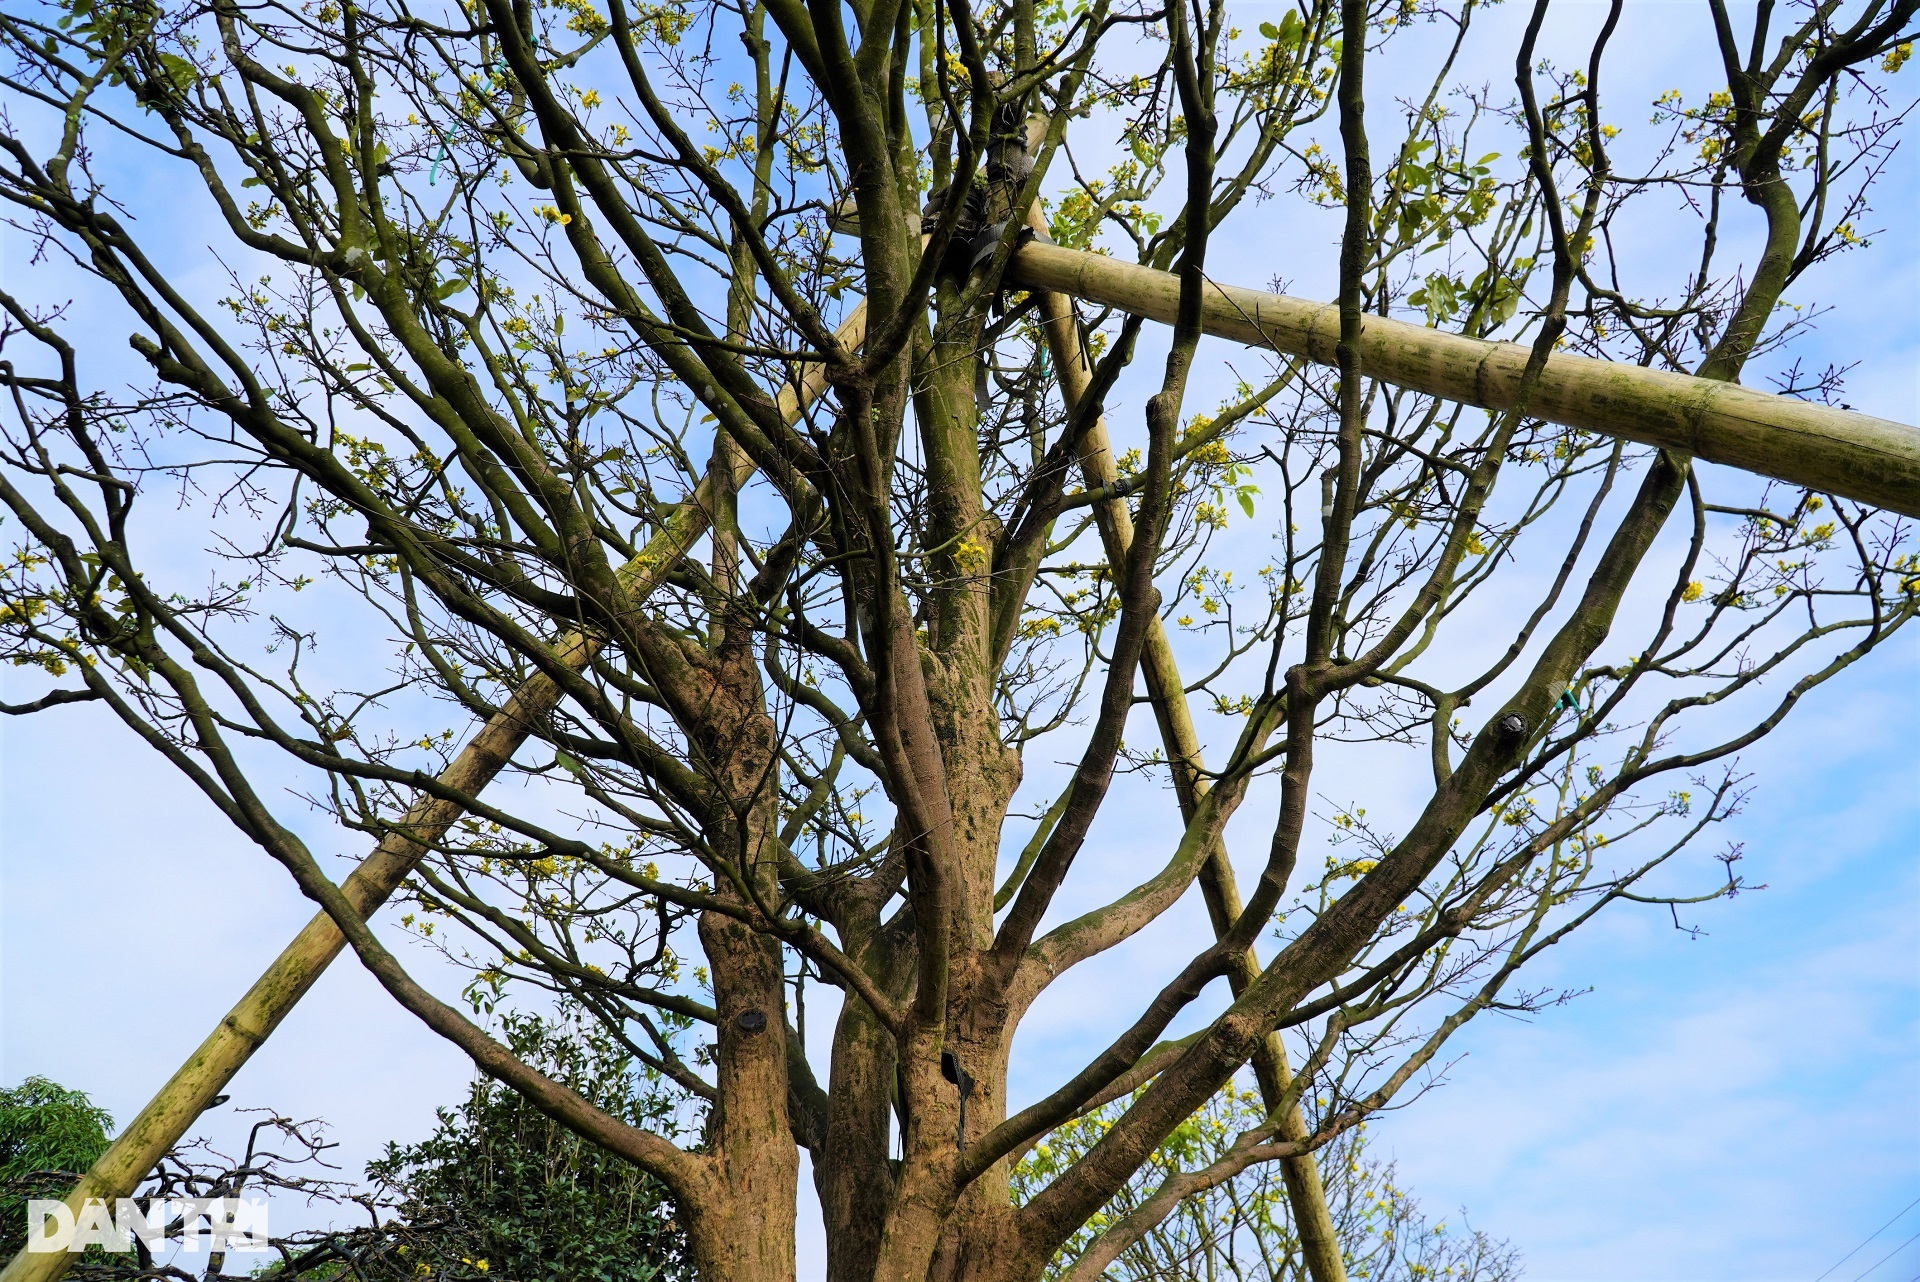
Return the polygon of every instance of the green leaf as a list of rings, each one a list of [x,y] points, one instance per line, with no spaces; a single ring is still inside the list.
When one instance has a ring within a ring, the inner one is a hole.
[[[163,52],[159,55],[159,59],[169,79],[177,90],[184,92],[199,81],[200,74],[197,68],[187,59],[176,54]]]

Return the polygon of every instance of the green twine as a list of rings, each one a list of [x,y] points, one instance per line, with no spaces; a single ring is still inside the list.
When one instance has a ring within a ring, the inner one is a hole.
[[[429,186],[436,185],[439,166],[448,158],[450,142],[457,139],[460,130],[456,129],[450,133],[440,135],[440,143],[437,154],[430,167],[429,176]],[[495,75],[504,76],[507,70],[505,62],[503,58],[494,65],[493,71]]]

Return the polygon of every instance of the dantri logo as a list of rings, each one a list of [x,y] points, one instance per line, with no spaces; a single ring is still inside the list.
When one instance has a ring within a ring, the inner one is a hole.
[[[170,1237],[179,1237],[182,1251],[197,1253],[203,1236],[210,1238],[209,1250],[259,1250],[268,1248],[268,1203],[237,1198],[187,1198],[151,1200],[144,1209],[136,1199],[120,1198],[111,1207],[102,1199],[88,1199],[77,1214],[61,1200],[29,1200],[27,1251],[34,1253],[79,1252],[95,1245],[111,1252],[131,1252],[136,1238],[152,1251],[159,1251]]]

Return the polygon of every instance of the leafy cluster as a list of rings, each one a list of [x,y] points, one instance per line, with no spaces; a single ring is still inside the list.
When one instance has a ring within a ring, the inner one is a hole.
[[[413,1276],[545,1282],[585,1279],[608,1282],[666,1282],[691,1276],[672,1198],[656,1179],[574,1135],[499,1084],[481,1078],[461,1106],[440,1110],[435,1134],[413,1145],[390,1145],[366,1172],[399,1222],[390,1259]],[[679,1102],[601,1031],[526,1014],[504,1015],[504,1038],[517,1054],[633,1125],[677,1126]]]
[[[0,1253],[10,1257],[25,1245],[28,1199],[60,1198],[77,1178],[106,1150],[113,1123],[108,1113],[94,1105],[83,1092],[67,1089],[42,1077],[29,1077],[15,1087],[0,1088]]]

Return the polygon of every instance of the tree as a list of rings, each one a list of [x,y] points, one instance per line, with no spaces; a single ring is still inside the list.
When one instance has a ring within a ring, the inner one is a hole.
[[[486,1277],[532,1282],[590,1279],[635,1282],[691,1277],[684,1261],[684,1239],[662,1185],[650,1176],[540,1114],[515,1093],[482,1077],[459,1108],[441,1110],[435,1134],[415,1145],[393,1145],[367,1169],[383,1200],[397,1203],[385,1258],[398,1276],[415,1276],[423,1266],[435,1277]],[[674,1131],[679,1100],[636,1071],[628,1054],[596,1027],[569,1027],[569,1021],[508,1014],[502,1031],[513,1053],[627,1123]]]
[[[69,1090],[43,1077],[27,1077],[18,1087],[0,1088],[0,1251],[11,1257],[25,1246],[28,1200],[57,1197],[106,1150],[112,1118],[80,1091]]]
[[[1868,242],[1866,192],[1903,119],[1876,87],[1906,62],[1918,0],[1711,13],[1725,92],[1617,112],[1600,91],[1617,2],[1578,71],[1540,63],[1541,2],[1514,52],[1514,90],[1447,95],[1477,4],[1313,2],[1246,33],[1224,6],[928,2],[402,5],[62,0],[0,15],[11,99],[0,188],[44,259],[66,258],[127,318],[143,373],[118,383],[51,302],[8,293],[5,379],[15,402],[0,490],[19,541],[0,587],[8,656],[45,680],[14,714],[97,701],[170,762],[327,914],[298,980],[255,990],[280,1014],[342,937],[393,997],[540,1111],[667,1186],[700,1278],[792,1278],[799,1152],[810,1154],[834,1280],[1033,1279],[1249,1064],[1266,1110],[1204,1169],[1176,1171],[1078,1255],[1097,1274],[1197,1192],[1278,1162],[1316,1279],[1342,1274],[1314,1154],[1417,1084],[1467,1019],[1554,998],[1512,986],[1520,967],[1613,902],[1670,905],[1737,893],[1736,851],[1703,883],[1676,858],[1743,796],[1735,755],[1912,618],[1917,582],[1908,526],[1850,501],[1697,473],[1689,458],[1532,418],[1526,395],[1558,348],[1732,381],[1757,354],[1784,361],[1808,317],[1780,304],[1825,259]],[[1196,413],[1199,303],[1219,229],[1271,198],[1338,211],[1340,341],[1331,373],[1298,361]],[[366,919],[405,876],[410,926],[472,961],[476,1007],[528,985],[577,1001],[629,1055],[706,1103],[708,1126],[692,1146],[575,1091],[424,989]],[[1008,1095],[1015,1032],[1048,986],[1150,927],[1197,885],[1216,938],[1173,958],[1105,1048],[1017,1109]],[[1117,247],[1179,276],[1180,306],[1146,412],[1110,447],[1103,405],[1136,349],[1140,318],[1077,314],[1061,294],[1002,288],[1043,189],[1060,245]],[[1493,415],[1361,377],[1365,317],[1396,314],[1530,344],[1518,405]],[[116,167],[123,155],[191,187],[232,275],[221,299],[171,277]],[[1170,781],[1183,825],[1158,868],[1098,906],[1102,844],[1128,777]],[[1612,235],[1638,218],[1691,219],[1701,248],[1685,277],[1645,284]],[[1125,1097],[1101,1139],[1016,1205],[1012,1163],[1059,1126]],[[1365,69],[1413,41],[1440,67],[1381,147]],[[279,796],[287,781],[337,827],[381,843],[354,881],[336,886]],[[1329,761],[1412,762],[1369,798],[1325,795]],[[164,552],[187,519],[213,531],[211,582],[197,586]],[[390,637],[386,671],[338,670],[320,644]],[[824,1057],[805,1035],[807,984],[839,990]],[[1243,899],[1224,840],[1234,819],[1264,849]],[[457,755],[458,728],[424,729],[438,699],[487,728]],[[1818,399],[1841,381],[1787,366],[1785,388]],[[1511,635],[1487,646],[1483,602],[1511,602]],[[527,788],[482,795],[504,769]]]

